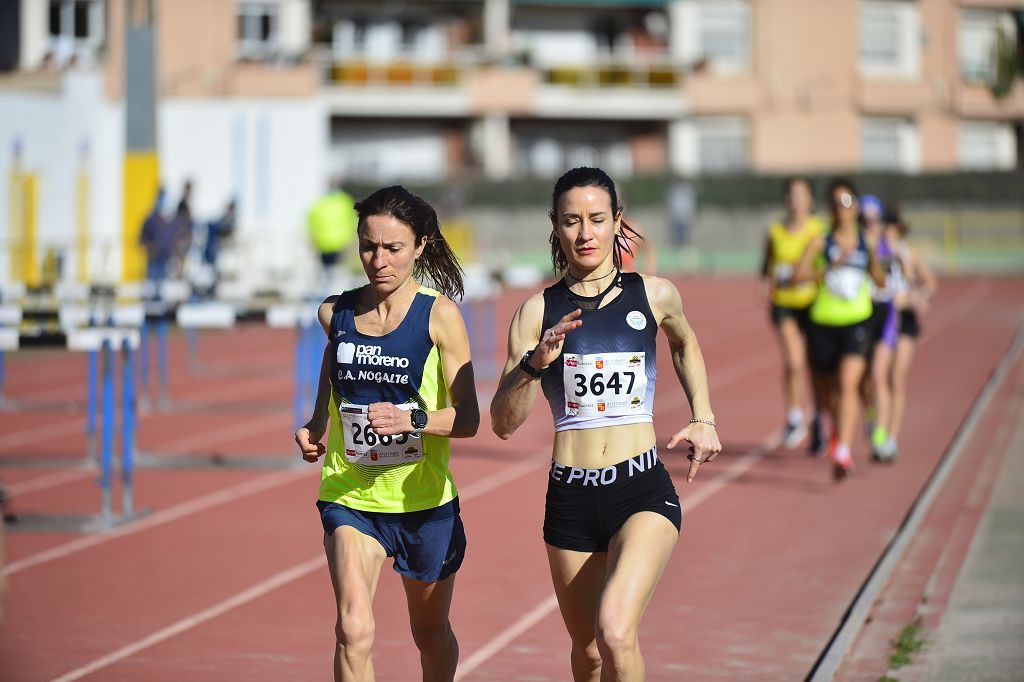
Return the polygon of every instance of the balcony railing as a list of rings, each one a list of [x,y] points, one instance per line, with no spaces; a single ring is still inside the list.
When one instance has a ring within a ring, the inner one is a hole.
[[[444,88],[461,85],[470,73],[495,63],[485,57],[483,47],[474,47],[451,53],[438,60],[424,60],[401,56],[390,59],[372,59],[358,56],[339,58],[332,56],[328,49],[316,55],[321,66],[324,84],[355,86],[420,86]],[[507,61],[507,68],[533,69],[541,73],[541,81],[547,85],[583,88],[624,88],[665,89],[677,87],[683,79],[684,69],[668,60],[667,56],[629,58],[607,53],[588,63],[571,62],[562,64],[549,60],[543,64],[532,64],[528,57]]]

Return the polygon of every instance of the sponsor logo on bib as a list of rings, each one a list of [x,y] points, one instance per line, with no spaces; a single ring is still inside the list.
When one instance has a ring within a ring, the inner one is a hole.
[[[565,358],[565,365],[570,367],[574,367],[578,366],[578,362],[576,358],[575,357]]]
[[[631,327],[637,330],[642,330],[646,327],[647,323],[646,317],[641,311],[633,310],[626,315],[626,321]]]

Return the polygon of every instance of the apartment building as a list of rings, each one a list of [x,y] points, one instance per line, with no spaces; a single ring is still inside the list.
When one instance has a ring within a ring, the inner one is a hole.
[[[618,175],[653,173],[786,172],[801,170],[863,169],[907,171],[1011,168],[1019,164],[1024,101],[1021,79],[1005,72],[1019,58],[1024,4],[1015,0],[525,0],[371,2],[322,0],[313,3],[318,46],[328,56],[321,91],[331,116],[331,169],[337,173],[375,180],[405,176],[436,180],[479,171],[495,179],[521,175],[551,176],[567,166],[598,162]]]
[[[133,229],[123,207],[125,24],[140,7],[154,10],[156,142],[161,178],[172,195],[189,178],[195,181],[194,211],[212,217],[231,196],[239,199],[240,224],[256,235],[261,263],[290,259],[306,207],[334,179],[364,182],[437,182],[466,177],[549,177],[572,165],[598,164],[617,177],[648,174],[767,173],[869,169],[908,172],[1012,168],[1021,165],[1024,86],[1020,74],[1024,2],[1011,0],[12,0],[0,6],[0,174],[38,173],[40,234],[62,235],[84,219],[109,245],[96,258],[132,249]],[[0,195],[2,215],[12,202]]]

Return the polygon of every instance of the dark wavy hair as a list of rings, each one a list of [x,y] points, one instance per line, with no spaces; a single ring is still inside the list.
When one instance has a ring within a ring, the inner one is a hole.
[[[420,280],[425,276],[445,295],[453,299],[460,298],[464,295],[463,270],[455,255],[441,232],[436,212],[430,204],[401,185],[395,185],[378,189],[354,205],[361,227],[368,216],[389,216],[409,226],[415,236],[416,245],[425,242],[424,249],[414,265],[413,276]]]
[[[624,209],[619,202],[614,183],[601,168],[577,167],[566,172],[556,181],[552,193],[552,206],[549,214],[553,220],[557,214],[558,202],[562,195],[572,189],[582,187],[597,187],[606,191],[610,197],[613,213],[618,216]],[[616,236],[613,248],[613,263],[617,269],[622,269],[622,251],[633,254],[633,245],[644,238],[623,219],[621,223],[621,233]],[[553,267],[557,273],[564,273],[568,267],[568,260],[562,249],[556,233],[552,230],[549,239]]]

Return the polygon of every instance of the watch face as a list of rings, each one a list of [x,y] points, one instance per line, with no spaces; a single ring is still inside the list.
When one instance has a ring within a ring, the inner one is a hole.
[[[424,410],[418,409],[414,409],[411,413],[411,421],[414,428],[421,429],[426,426],[428,419],[427,414]]]

